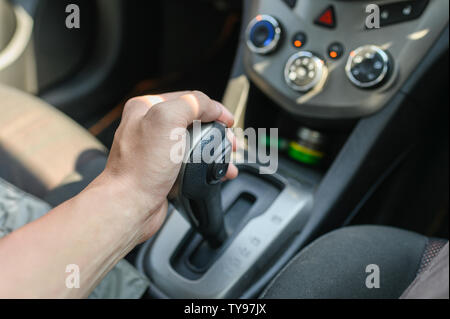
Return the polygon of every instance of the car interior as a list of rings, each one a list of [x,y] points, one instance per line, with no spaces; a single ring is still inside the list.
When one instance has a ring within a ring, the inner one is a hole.
[[[399,298],[418,275],[422,273],[448,242],[449,208],[448,80],[449,0],[151,0],[0,0],[0,178],[55,207],[80,192],[103,170],[126,101],[132,97],[182,90],[197,90],[222,103],[235,115],[235,128],[279,129],[277,136],[258,135],[258,147],[276,147],[279,153],[276,174],[261,174],[257,168],[264,164],[237,164],[240,172],[236,179],[205,188],[195,177],[205,173],[187,165],[182,170],[184,192],[192,194],[191,198],[172,201],[164,225],[154,237],[134,249],[126,259],[149,279],[150,287],[142,298],[162,299],[273,298]],[[382,276],[394,279],[380,289],[366,289],[366,265],[379,264]],[[80,27],[67,28],[67,5],[75,4],[81,9]],[[214,167],[217,181],[223,177],[223,167]],[[196,219],[207,218],[209,227],[203,227]],[[446,292],[448,299],[448,254]],[[186,206],[191,215],[181,213]],[[351,279],[342,273],[353,272]]]

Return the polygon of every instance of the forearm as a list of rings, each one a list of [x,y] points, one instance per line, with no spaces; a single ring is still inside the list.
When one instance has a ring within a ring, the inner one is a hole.
[[[147,212],[142,212],[136,200],[127,200],[127,193],[132,191],[117,183],[109,183],[96,181],[83,192],[69,201],[54,209],[43,217],[12,233],[0,241],[0,298],[28,297],[37,298],[71,298],[86,297],[112,267],[143,239],[140,231],[145,224],[151,227]],[[66,279],[70,274],[66,273],[66,266],[76,264],[80,270],[80,289],[70,289],[66,287]]]
[[[83,192],[71,200],[56,208],[40,219],[14,232],[0,241],[0,298],[27,297],[43,298],[86,297],[110,269],[137,244],[151,237],[162,226],[167,208],[167,197],[176,181],[182,163],[171,160],[170,155],[179,142],[172,138],[174,130],[185,129],[196,120],[208,123],[218,121],[225,124],[230,128],[233,124],[233,116],[224,106],[201,93],[193,91],[142,97],[132,99],[126,103],[120,125],[116,132],[105,171]],[[71,289],[66,287],[67,274],[66,269],[68,265],[77,265],[80,271],[80,289]],[[237,176],[237,168],[234,174],[227,173],[228,179]]]

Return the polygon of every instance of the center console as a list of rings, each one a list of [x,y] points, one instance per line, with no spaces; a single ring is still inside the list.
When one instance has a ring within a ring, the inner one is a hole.
[[[224,185],[221,195],[225,212],[225,222],[232,235],[223,247],[214,252],[210,252],[201,238],[192,230],[191,226],[176,210],[172,211],[163,229],[142,258],[143,265],[157,287],[170,297],[177,298],[233,298],[241,294],[261,272],[272,259],[306,222],[312,202],[312,185],[292,178],[286,179],[280,176],[271,176],[266,180],[257,175],[258,170],[248,166],[241,166],[239,178]]]
[[[155,238],[145,243],[139,251],[137,267],[152,280],[151,295],[158,298],[256,298],[268,283],[299,250],[323,233],[349,224],[371,197],[402,163],[421,136],[432,113],[419,101],[431,101],[442,88],[423,79],[438,71],[448,49],[448,1],[432,0],[378,0],[370,2],[355,0],[252,0],[243,2],[243,22],[238,52],[223,102],[235,114],[237,128],[279,128],[278,139],[264,136],[259,139],[260,145],[269,146],[276,144],[280,152],[278,171],[273,175],[261,175],[255,164],[241,164],[238,179],[224,183],[220,193],[227,239],[216,247],[209,246],[193,224],[172,206],[165,224]],[[375,3],[379,11],[379,28],[370,28],[375,21],[368,19]]]

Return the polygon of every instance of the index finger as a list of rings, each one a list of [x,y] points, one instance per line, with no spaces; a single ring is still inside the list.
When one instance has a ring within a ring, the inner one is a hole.
[[[186,127],[192,124],[196,119],[206,123],[214,121],[220,121],[230,128],[234,123],[234,119],[232,114],[220,103],[211,99],[201,92],[194,91],[186,94],[180,94],[177,98],[163,102],[160,102],[151,107],[147,115],[153,117],[163,115],[163,120],[181,122],[180,125]],[[176,95],[172,95],[173,98]]]
[[[180,91],[176,92],[172,92],[155,95],[147,95],[140,97],[144,100],[149,103],[149,107],[151,107],[157,104],[168,101],[176,99],[184,95],[186,95],[190,93],[190,91]]]

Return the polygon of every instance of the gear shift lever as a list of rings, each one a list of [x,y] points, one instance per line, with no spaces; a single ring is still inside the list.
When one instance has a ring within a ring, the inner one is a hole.
[[[232,143],[227,139],[225,126],[216,122],[215,123],[203,124],[198,132],[191,127],[188,131],[185,159],[182,166],[176,183],[173,189],[175,193],[174,203],[179,211],[203,237],[209,244],[213,248],[217,248],[226,240],[227,236],[224,223],[224,215],[222,210],[221,195],[221,182],[228,169],[229,161],[232,150]]]

